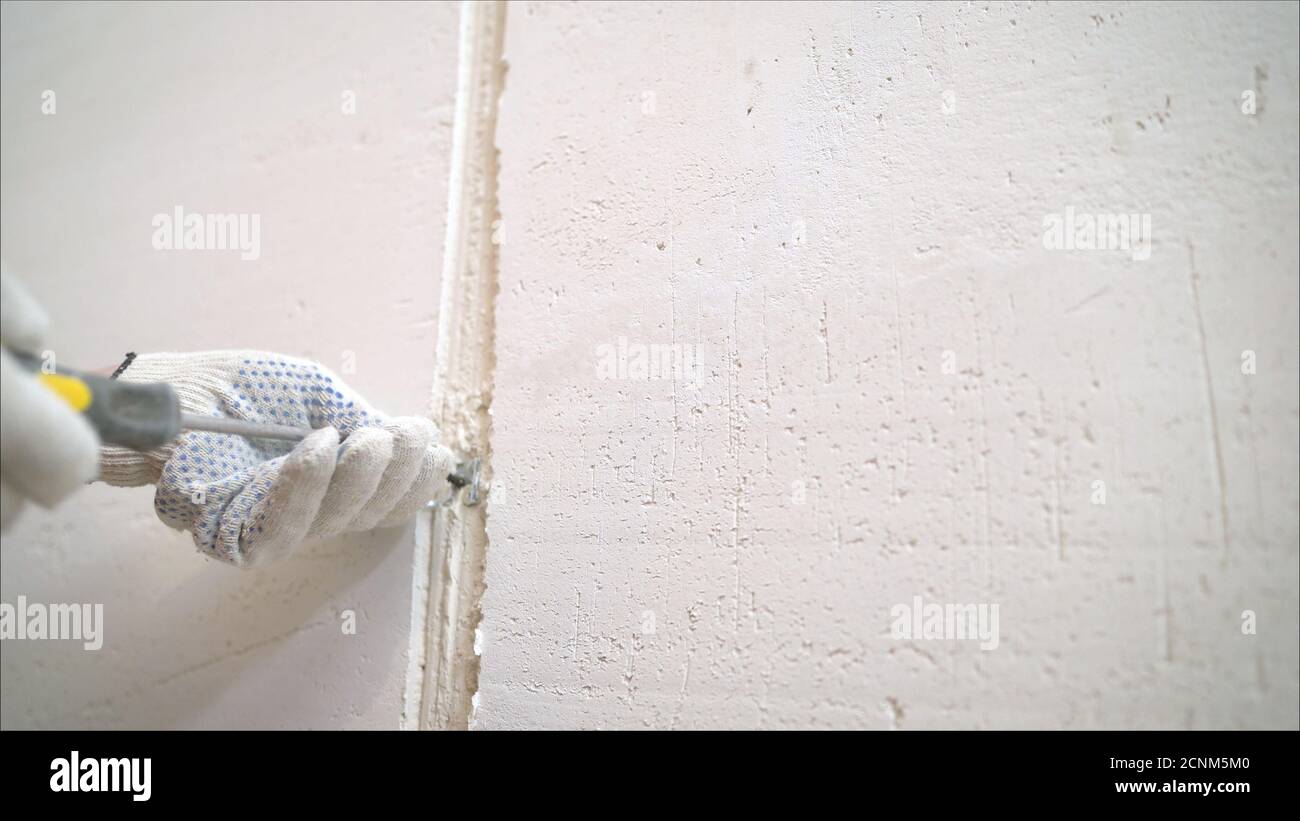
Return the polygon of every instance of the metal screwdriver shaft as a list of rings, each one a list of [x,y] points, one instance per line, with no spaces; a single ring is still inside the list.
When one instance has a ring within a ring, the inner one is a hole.
[[[273,424],[257,423],[223,417],[213,417],[181,413],[180,418],[181,427],[185,429],[237,435],[246,437],[293,441],[301,441],[312,429]],[[479,500],[478,476],[480,461],[476,458],[460,462],[452,473],[447,476],[448,483],[457,489],[470,486],[464,501],[469,505],[476,505]]]

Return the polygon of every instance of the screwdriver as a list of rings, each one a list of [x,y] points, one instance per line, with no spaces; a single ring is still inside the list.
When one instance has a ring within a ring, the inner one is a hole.
[[[170,442],[186,430],[201,431],[294,442],[302,440],[315,429],[185,413],[174,389],[169,383],[131,383],[62,368],[48,373],[33,356],[19,353],[14,356],[26,366],[35,371],[38,380],[86,418],[104,443],[126,447],[139,451],[148,451]],[[476,504],[479,459],[460,462],[447,479],[454,488],[473,485],[467,503]]]
[[[313,430],[285,425],[258,423],[229,418],[205,416],[183,412],[176,391],[167,383],[129,383],[61,368],[52,373],[38,372],[37,379],[86,418],[104,443],[122,446],[141,451],[151,450],[173,440],[184,430],[195,430],[287,441],[299,441]]]

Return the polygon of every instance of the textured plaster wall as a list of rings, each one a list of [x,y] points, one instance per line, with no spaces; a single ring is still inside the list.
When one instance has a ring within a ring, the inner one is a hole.
[[[509,66],[500,119],[502,238],[487,572],[476,727],[1297,727],[1297,244],[1297,10],[1295,4],[845,4],[529,3],[510,6],[505,51]],[[971,642],[890,638],[890,608],[918,595],[933,603],[998,603],[1001,645],[986,653]],[[1044,218],[1070,207],[1081,213],[1149,213],[1154,239],[1146,261],[1122,251],[1045,249]],[[627,345],[701,345],[698,379],[644,379],[599,367],[623,337]],[[1242,611],[1255,611],[1258,634],[1242,635]],[[1242,374],[1244,350],[1255,352],[1256,374]],[[1254,92],[1256,113],[1242,113],[1243,91]]]
[[[258,347],[317,359],[337,371],[378,406],[391,412],[425,412],[431,386],[456,63],[457,7],[453,4],[266,4],[10,5],[3,6],[3,253],[54,317],[54,348],[62,363],[90,367],[116,364],[125,351]],[[153,514],[151,490],[93,486],[53,513],[32,510],[4,539],[0,585],[4,600],[104,603],[105,647],[93,654],[70,642],[3,642],[0,725],[17,727],[391,727],[397,725],[406,665],[412,541],[408,527],[308,545],[286,564],[247,574],[200,558],[186,535],[169,530]],[[261,218],[261,258],[240,262],[237,252],[153,250],[151,218],[178,205],[189,211],[258,213]],[[356,611],[357,635],[342,635],[342,610]],[[42,92],[55,91],[56,114],[41,115]],[[343,91],[355,91],[355,115],[342,114]]]

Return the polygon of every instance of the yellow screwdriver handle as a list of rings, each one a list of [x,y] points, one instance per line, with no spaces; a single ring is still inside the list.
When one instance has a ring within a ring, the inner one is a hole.
[[[76,377],[58,373],[40,373],[37,378],[49,389],[61,398],[76,411],[80,413],[84,412],[92,405],[93,395],[91,389],[85,382]]]

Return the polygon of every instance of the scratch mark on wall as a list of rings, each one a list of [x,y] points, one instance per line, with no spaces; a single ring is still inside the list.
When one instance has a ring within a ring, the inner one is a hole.
[[[1196,268],[1194,243],[1187,241],[1189,273],[1201,360],[1212,447],[1219,504],[1223,544],[1225,555],[1231,546],[1229,518],[1226,494],[1226,478],[1212,376],[1199,292],[1199,274]]]
[[[326,622],[311,622],[269,637],[215,656],[197,664],[192,665],[155,680],[151,683],[151,687],[162,686],[194,673],[220,664],[226,661],[244,656],[262,648],[275,644],[295,635],[320,626]]]
[[[824,350],[825,368],[826,372],[825,383],[830,384],[833,380],[831,361],[831,355],[829,342],[828,313],[827,301],[823,298],[823,310],[819,329],[820,337]]]

